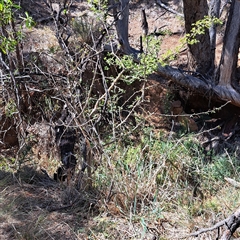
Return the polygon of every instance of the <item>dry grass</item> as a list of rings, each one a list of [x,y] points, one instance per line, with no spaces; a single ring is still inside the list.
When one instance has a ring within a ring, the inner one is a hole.
[[[1,221],[1,236],[6,239],[81,239],[81,234],[78,234],[78,229],[88,225],[88,219],[98,213],[96,205],[97,199],[97,194],[91,193],[82,193],[73,188],[68,188],[49,179],[44,175],[39,173],[32,169],[24,168],[18,173],[13,175],[1,172],[1,177],[3,173],[5,175],[1,180],[1,196],[0,200],[1,210],[0,214],[3,221]]]
[[[94,187],[90,190],[78,190],[73,186],[67,187],[63,184],[52,181],[43,174],[31,168],[24,167],[14,174],[4,171],[0,172],[0,213],[1,223],[0,228],[2,239],[150,239],[179,239],[200,228],[210,226],[223,219],[240,206],[239,190],[221,181],[216,181],[212,171],[200,165],[198,161],[202,155],[200,153],[189,155],[193,149],[183,140],[163,142],[164,134],[158,139],[153,132],[147,132],[137,144],[113,145],[106,150],[101,165],[94,174]],[[203,234],[199,239],[215,239],[217,232]],[[194,168],[193,161],[197,161],[198,174]],[[201,183],[196,187],[195,175]],[[240,177],[235,174],[230,176],[236,178]]]
[[[38,168],[43,167],[52,175],[57,166],[58,162],[52,148],[53,135],[46,139],[46,135],[50,134],[50,125],[44,123],[38,115],[34,120],[36,124],[31,124],[32,119],[28,119],[30,128],[24,147],[30,147],[26,153],[21,149],[18,161],[14,162],[17,152],[11,149],[1,153],[0,190],[0,239],[57,239],[61,240],[72,239],[147,239],[178,239],[197,229],[210,226],[227,216],[239,206],[239,191],[223,181],[225,175],[240,180],[238,172],[239,167],[237,154],[227,152],[216,155],[212,162],[208,162],[196,134],[191,134],[181,137],[184,132],[180,131],[174,134],[169,131],[160,131],[160,127],[169,127],[170,121],[161,115],[163,109],[171,105],[165,85],[152,81],[146,85],[146,98],[142,106],[145,111],[138,115],[140,128],[135,132],[126,127],[126,135],[115,142],[107,136],[101,140],[105,143],[101,163],[93,175],[93,188],[80,190],[73,184],[68,187],[62,183],[54,182],[41,172]],[[45,100],[60,99],[74,108],[71,102],[78,101],[77,94],[71,90],[80,84],[84,85],[79,79],[74,66],[63,60],[64,55],[59,49],[54,33],[48,28],[38,28],[25,33],[25,40],[30,42],[23,49],[29,70],[42,70],[44,74],[38,78],[36,86],[31,86],[27,101],[37,92],[42,92],[47,95]],[[90,44],[94,35],[88,33],[92,31],[99,35],[99,27],[97,23],[92,29],[86,23],[87,19],[80,19],[74,23],[79,32],[76,41],[83,39]],[[48,112],[46,118],[53,119],[51,114],[61,108],[58,101],[47,104],[41,102],[41,98],[36,93],[36,100],[28,108],[40,107],[37,112]],[[63,78],[51,78],[41,79],[45,73],[63,74]],[[216,239],[216,232],[203,234],[199,239]],[[130,26],[140,32],[140,24],[137,18],[138,14],[133,14],[135,23]],[[56,92],[45,92],[49,86],[56,88]],[[84,56],[79,49],[80,60]],[[163,24],[162,19],[158,19],[158,24]],[[70,95],[73,101],[66,102]],[[50,86],[50,79],[54,81],[54,85]],[[165,17],[164,22],[169,22],[169,18]],[[100,86],[95,85],[96,93]],[[67,88],[63,83],[67,79]],[[151,123],[143,125],[146,120]],[[154,16],[150,21],[156,21]],[[42,89],[38,84],[43,84]],[[85,106],[91,107],[89,103]],[[132,28],[131,33],[135,34]]]

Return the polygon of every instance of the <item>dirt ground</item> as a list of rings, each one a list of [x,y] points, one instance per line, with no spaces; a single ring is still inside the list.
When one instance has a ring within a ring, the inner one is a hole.
[[[99,202],[100,197],[98,192],[77,191],[73,188],[66,188],[66,186],[50,180],[44,173],[34,170],[29,166],[14,174],[0,171],[0,240],[17,239],[55,239],[64,240],[87,239],[124,239],[126,235],[128,239],[138,239],[141,226],[139,223],[133,223],[129,225],[114,206],[108,205],[108,211],[106,211],[106,204]],[[183,34],[183,21],[175,19],[173,15],[155,5],[154,1],[138,1],[134,1],[130,6],[130,16],[129,35],[132,46],[138,48],[139,46],[138,42],[139,38],[142,34],[140,17],[141,9],[145,7],[149,24],[149,32],[153,32],[156,29],[166,29],[178,34],[163,38],[162,51],[177,44],[180,35]],[[45,24],[37,24],[33,29],[24,29],[24,33],[23,52],[26,59],[24,60],[29,60],[29,68],[33,68],[36,60],[46,67],[49,72],[55,73],[62,71],[61,64],[58,66],[55,60],[54,64],[51,58],[44,56],[44,52],[59,45],[52,29],[51,22]],[[147,84],[146,98],[149,100],[144,104],[144,108],[149,119],[153,124],[159,125],[163,125],[159,115],[162,111],[162,103],[166,95],[166,82],[154,75]],[[49,16],[49,12],[45,6],[44,1],[40,1],[22,0],[23,11],[27,11],[33,18],[37,22]],[[39,152],[39,146],[35,145],[33,152],[35,156],[42,168],[47,168],[48,160],[48,155],[43,152]],[[77,0],[73,2],[72,12],[73,16],[81,15],[87,8],[86,1]],[[42,143],[41,133],[45,133],[49,130],[43,126],[34,125],[30,131],[37,132],[38,137],[38,141]],[[1,156],[11,156],[14,152],[17,153],[17,149],[12,148],[11,150],[5,149]],[[146,235],[145,239],[154,239],[154,230]],[[170,5],[177,9],[178,2],[169,1]],[[105,229],[113,235],[104,236]],[[170,226],[168,222],[163,223],[159,222],[159,225]],[[37,53],[41,53],[41,59],[38,60],[39,56]],[[94,232],[98,232],[98,236],[94,236]],[[48,148],[45,145],[40,147]],[[176,235],[173,231],[172,236]]]
[[[153,226],[143,238],[141,238],[141,224],[133,222],[126,225],[125,218],[112,206],[108,204],[108,211],[102,206],[107,206],[98,200],[101,199],[100,193],[94,190],[91,192],[81,191],[77,191],[50,180],[44,173],[36,171],[30,168],[23,168],[19,173],[13,174],[0,171],[0,239],[4,240],[13,239],[57,239],[62,240],[89,239],[155,239],[155,226],[158,225],[160,229],[167,232],[169,239],[178,239],[186,234],[190,230],[182,226],[178,226],[178,219],[174,216],[175,221],[171,222],[164,218]],[[172,33],[162,38],[161,52],[172,49],[179,44],[179,40],[184,34],[184,23],[181,18],[159,7],[153,0],[145,1],[131,1],[130,7],[129,32],[130,42],[133,47],[139,48],[139,39],[142,34],[141,21],[141,10],[143,7],[146,11],[149,28],[149,33],[160,30],[170,31]],[[153,75],[150,78],[147,84],[146,97],[147,101],[144,104],[145,115],[151,123],[158,127],[163,127],[164,123],[160,116],[164,111],[164,104],[168,93],[167,86],[167,81]],[[25,38],[23,46],[23,50],[30,59],[33,53],[38,52],[43,52],[58,45],[56,38],[51,29],[51,24],[47,23],[45,26],[39,24],[30,30],[25,29]],[[49,14],[45,9],[44,1],[39,1],[23,0],[24,11],[28,11],[35,21],[45,18]],[[74,0],[72,9],[75,16],[86,10],[86,1]],[[43,58],[49,70],[53,72],[63,71],[57,64],[52,64],[50,58]],[[178,11],[181,11],[181,1],[176,0],[166,1],[169,6]],[[185,64],[188,56],[184,53],[173,63],[177,66]],[[106,229],[113,234],[108,236],[103,235]],[[98,232],[99,236],[94,236],[94,232]],[[88,238],[90,234],[93,238]],[[128,236],[124,238],[122,236]]]

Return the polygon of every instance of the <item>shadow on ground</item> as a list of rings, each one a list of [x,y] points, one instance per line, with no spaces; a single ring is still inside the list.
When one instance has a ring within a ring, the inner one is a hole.
[[[25,166],[22,170],[15,174],[10,173],[0,170],[0,235],[2,240],[7,239],[67,239],[86,239],[89,229],[88,223],[90,217],[94,217],[98,213],[98,209],[96,205],[97,201],[97,196],[96,192],[79,191],[72,187],[67,187],[60,183],[55,182],[42,173]]]

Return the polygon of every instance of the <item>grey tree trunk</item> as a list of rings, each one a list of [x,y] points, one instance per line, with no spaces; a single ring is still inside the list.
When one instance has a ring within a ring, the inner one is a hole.
[[[132,48],[129,43],[128,34],[129,14],[129,0],[119,0],[119,2],[117,5],[113,0],[114,4],[113,13],[114,14],[115,24],[118,36],[118,40],[121,46],[121,50],[126,54],[131,54],[136,55],[141,52],[137,50]]]
[[[215,58],[216,40],[216,25],[214,24],[213,23],[209,30],[210,42],[211,49],[211,53],[213,58],[213,62],[215,62]],[[220,10],[221,0],[211,0],[209,8],[209,16],[214,17],[215,17],[219,18],[220,14]]]
[[[219,74],[218,72],[219,80],[218,85],[221,86],[229,87],[235,83],[235,75],[237,66],[240,38],[240,0],[233,0],[232,3],[230,10],[223,42],[223,49],[220,62],[219,69],[218,68]]]
[[[213,71],[214,64],[214,60],[211,51],[210,39],[208,30],[207,32],[206,30],[205,34],[199,35],[197,38],[198,41],[199,39],[199,43],[192,45],[188,45],[189,51],[188,58],[189,56],[189,69],[193,71],[196,71],[206,76],[211,74]],[[192,24],[198,22],[196,21],[203,19],[205,15],[206,17],[208,14],[208,5],[207,0],[183,0],[184,10],[185,25],[186,33],[190,33],[190,32],[192,28]]]

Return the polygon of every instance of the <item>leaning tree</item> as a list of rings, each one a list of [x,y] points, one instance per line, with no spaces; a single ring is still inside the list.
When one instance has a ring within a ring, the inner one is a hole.
[[[188,53],[189,63],[188,67],[191,71],[191,73],[182,71],[169,65],[165,66],[159,65],[157,70],[158,74],[199,94],[203,94],[210,93],[209,96],[226,101],[230,101],[233,105],[240,106],[240,90],[236,73],[238,60],[240,28],[240,0],[232,0],[229,12],[224,36],[222,52],[220,61],[218,65],[215,64],[216,30],[216,26],[213,24],[209,31],[207,30],[202,34],[196,37],[197,39],[197,43],[192,45],[188,43]],[[212,0],[209,4],[207,0],[199,0],[195,1],[189,0],[183,0],[183,4],[185,24],[185,30],[187,34],[191,32],[192,24],[202,19],[207,15],[211,17],[219,17],[221,10],[221,0]],[[115,9],[116,28],[118,33],[118,39],[122,49],[125,54],[131,54],[136,57],[139,51],[131,47],[128,40],[129,3],[129,0],[120,0]]]

